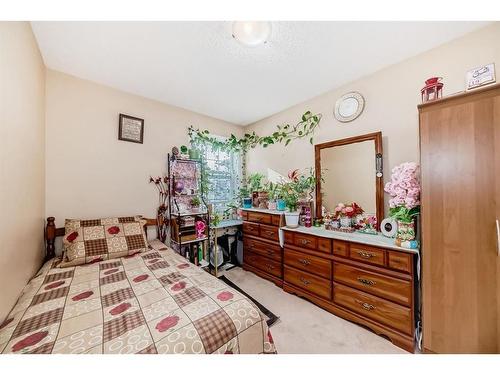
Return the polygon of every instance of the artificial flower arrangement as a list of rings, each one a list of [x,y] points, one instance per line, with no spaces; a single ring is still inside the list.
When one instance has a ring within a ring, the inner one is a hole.
[[[364,210],[355,202],[353,202],[349,204],[342,203],[338,203],[334,210],[334,219],[342,218],[344,217],[352,219],[353,218],[364,213]]]
[[[195,224],[196,233],[196,237],[199,238],[204,238],[205,236],[206,223],[202,220],[197,220]]]
[[[165,242],[167,235],[167,226],[168,220],[167,215],[167,206],[168,192],[169,180],[167,176],[163,177],[159,176],[154,178],[150,176],[149,183],[153,183],[158,191],[159,196],[157,212],[157,237],[160,241]]]
[[[326,213],[325,218],[324,216],[325,229],[332,230],[347,232],[352,232],[356,229],[360,228],[357,223],[354,222],[354,220],[358,215],[362,215],[364,211],[360,205],[355,202],[352,202],[348,204],[342,202],[337,204],[335,208],[333,213]]]
[[[369,234],[377,234],[377,220],[376,216],[371,215],[369,216],[362,217],[355,226],[359,227],[358,232]]]
[[[399,165],[392,169],[391,181],[386,184],[384,190],[392,196],[389,202],[390,209],[388,214],[398,222],[398,229],[396,239],[401,241],[411,241],[415,239],[414,218],[420,214],[420,185],[418,179],[419,166],[413,162],[407,162]]]

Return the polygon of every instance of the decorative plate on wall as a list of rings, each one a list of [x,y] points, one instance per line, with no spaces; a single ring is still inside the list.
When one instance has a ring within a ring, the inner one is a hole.
[[[352,121],[358,117],[362,112],[364,108],[365,101],[363,97],[360,93],[356,92],[349,92],[338,99],[335,105],[334,115],[337,120],[341,122],[348,122]]]

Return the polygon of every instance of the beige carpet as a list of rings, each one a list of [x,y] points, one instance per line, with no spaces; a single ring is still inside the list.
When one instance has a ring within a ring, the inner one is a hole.
[[[224,273],[225,276],[279,317],[279,321],[272,326],[271,330],[278,352],[282,354],[289,353],[297,354],[302,353],[306,354],[315,353],[331,354],[340,353],[384,353],[388,354],[407,353],[390,342],[366,329],[336,316],[294,295],[285,292],[270,282],[240,268],[235,268]]]

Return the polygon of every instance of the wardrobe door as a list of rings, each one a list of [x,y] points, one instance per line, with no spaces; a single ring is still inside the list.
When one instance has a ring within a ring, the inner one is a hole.
[[[498,175],[495,149],[499,150],[496,129],[500,124],[497,116],[498,91],[469,94],[420,107],[421,176],[422,180],[422,253],[423,305],[423,339],[425,351],[440,353],[498,353],[497,310],[499,306],[497,299],[497,268],[496,199],[498,192],[495,179]]]
[[[497,352],[500,352],[500,96],[496,96],[494,99],[495,103],[494,103],[495,145],[495,169],[494,167],[496,194],[496,211],[495,226],[497,238],[497,245],[496,249],[497,253],[497,262],[496,260],[497,268]]]

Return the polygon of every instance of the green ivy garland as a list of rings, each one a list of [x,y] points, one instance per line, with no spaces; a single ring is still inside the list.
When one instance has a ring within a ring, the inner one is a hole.
[[[198,144],[210,144],[214,151],[220,150],[241,152],[245,153],[249,148],[255,148],[258,144],[263,147],[267,147],[272,144],[283,143],[287,146],[292,140],[308,137],[311,144],[313,144],[313,137],[312,135],[319,124],[322,114],[312,114],[311,111],[307,111],[301,116],[301,121],[294,125],[286,124],[277,126],[277,130],[271,135],[267,136],[259,136],[254,132],[244,134],[243,138],[239,139],[233,134],[225,140],[221,140],[211,136],[208,130],[194,129],[191,125],[188,131],[192,146]]]

